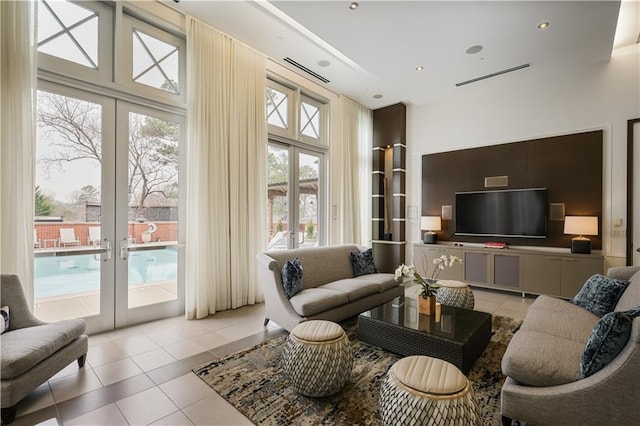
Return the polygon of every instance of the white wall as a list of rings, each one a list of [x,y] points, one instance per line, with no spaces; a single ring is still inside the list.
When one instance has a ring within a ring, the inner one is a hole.
[[[603,219],[603,253],[607,258],[604,266],[624,264],[626,238],[610,236],[614,219],[623,218],[626,227],[626,170],[627,120],[640,117],[640,47],[636,45],[616,52],[609,62],[566,70],[550,79],[541,77],[534,64],[529,68],[457,88],[457,97],[433,105],[408,107],[407,126],[408,173],[407,178],[407,206],[421,206],[421,157],[425,154],[519,141],[599,129],[604,129],[603,173],[604,194]],[[408,241],[420,241],[419,221],[414,220],[407,224]]]

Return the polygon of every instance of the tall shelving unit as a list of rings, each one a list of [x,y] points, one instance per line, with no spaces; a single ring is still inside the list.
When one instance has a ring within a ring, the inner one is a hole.
[[[376,265],[381,272],[393,272],[398,265],[404,262],[406,243],[405,235],[406,221],[405,213],[406,209],[406,106],[400,103],[373,111],[373,153],[372,176],[372,244]]]

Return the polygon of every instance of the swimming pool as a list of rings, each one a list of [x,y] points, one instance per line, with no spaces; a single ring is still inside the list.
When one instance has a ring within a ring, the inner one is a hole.
[[[100,256],[88,255],[75,255],[55,257],[36,257],[34,263],[34,295],[35,299],[99,290],[100,276]],[[128,265],[128,278],[129,286],[138,286],[154,282],[162,281],[175,280],[177,276],[177,249],[165,249],[133,252],[129,252]]]

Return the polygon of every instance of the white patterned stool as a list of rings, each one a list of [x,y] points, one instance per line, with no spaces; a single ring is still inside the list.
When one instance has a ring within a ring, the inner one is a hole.
[[[438,280],[438,283],[441,287],[437,289],[436,301],[444,305],[452,306],[467,309],[473,309],[475,304],[473,293],[467,284],[459,281],[449,280]]]
[[[350,377],[354,358],[351,346],[346,334],[340,325],[329,321],[319,320],[312,320],[303,322],[294,327],[290,334],[282,354],[284,367],[290,384],[297,392],[303,395],[313,397],[329,396],[339,391]]]
[[[482,425],[482,415],[470,382],[453,364],[443,360],[426,356],[409,356],[398,361],[391,367],[381,387],[380,396],[380,414],[384,425]]]

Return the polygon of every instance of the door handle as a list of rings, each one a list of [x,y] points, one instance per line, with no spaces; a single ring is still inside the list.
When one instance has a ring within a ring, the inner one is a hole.
[[[123,260],[127,260],[127,254],[128,242],[126,238],[123,238],[120,242],[120,258]]]
[[[112,247],[112,243],[110,240],[106,240],[106,257],[107,259],[111,259],[112,257],[113,248]]]

